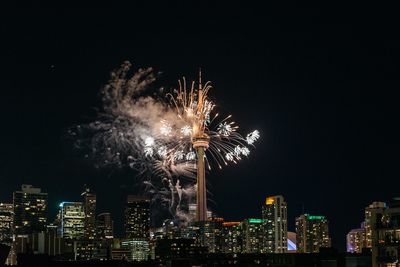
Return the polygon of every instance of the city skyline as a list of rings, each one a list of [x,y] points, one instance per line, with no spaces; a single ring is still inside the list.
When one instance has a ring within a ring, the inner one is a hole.
[[[150,209],[150,198],[142,195],[137,195],[127,194],[124,199],[124,202],[118,211],[103,210],[100,212],[93,212],[91,208],[89,213],[86,212],[85,202],[88,192],[96,200],[97,194],[89,185],[83,184],[84,192],[77,195],[77,201],[65,200],[57,204],[57,209],[54,216],[48,215],[46,207],[46,219],[44,226],[40,229],[32,231],[39,232],[45,229],[45,225],[52,225],[60,219],[62,227],[58,230],[60,237],[67,239],[71,238],[70,233],[66,237],[64,227],[65,224],[64,219],[65,207],[69,207],[73,215],[71,218],[75,220],[79,217],[79,227],[78,233],[76,227],[71,228],[71,223],[66,229],[73,229],[75,235],[77,234],[76,238],[80,239],[84,238],[88,240],[92,239],[96,239],[96,234],[94,238],[86,235],[88,230],[92,232],[97,233],[94,229],[90,230],[90,227],[94,227],[94,222],[86,222],[88,214],[96,218],[101,215],[108,214],[113,226],[116,218],[121,218],[120,221],[116,220],[117,224],[121,227],[115,231],[112,225],[113,236],[119,238],[125,237],[132,238],[144,238],[149,233],[150,229],[155,229],[162,226],[165,221],[171,220],[167,217],[163,218],[163,223],[147,222],[147,217],[151,219],[151,214],[154,209]],[[311,240],[315,239],[322,243],[316,247],[331,247],[331,239],[328,234],[335,227],[328,227],[328,219],[323,215],[311,215],[308,213],[301,213],[295,216],[295,220],[287,222],[287,204],[280,194],[275,196],[268,196],[261,201],[259,212],[256,216],[244,216],[239,219],[237,223],[242,222],[261,224],[275,220],[275,224],[280,222],[283,218],[283,226],[278,227],[282,230],[284,234],[279,234],[275,228],[267,225],[265,226],[265,237],[261,237],[261,244],[266,250],[262,253],[283,253],[289,249],[288,238],[290,232],[301,234],[306,231],[302,225],[301,231],[298,224],[299,219],[303,220],[305,219],[318,221],[320,220],[325,223],[326,230],[318,230],[314,235],[316,236],[310,236]],[[366,233],[361,241],[362,247],[371,247],[372,241],[368,241],[368,232],[369,210],[377,207],[381,208],[386,207],[386,202],[380,202],[374,201],[365,207],[365,220],[361,223],[361,227]],[[134,222],[127,223],[127,208],[130,203],[146,203],[150,213],[142,215],[138,214]],[[20,191],[17,190],[13,192],[29,192],[32,194],[46,195],[46,202],[45,206],[52,206],[51,204],[47,202],[48,193],[43,190],[43,188],[32,185],[23,184]],[[334,247],[342,251],[355,252],[353,243],[349,249],[349,237],[347,233],[342,247]],[[225,218],[223,214],[216,214],[209,210],[209,219],[216,218],[221,218],[229,224],[237,222],[226,216]],[[146,225],[146,230],[142,230],[141,235],[127,233],[131,226],[142,228],[142,224]],[[301,247],[299,252],[314,253],[318,252],[318,248],[309,250]],[[271,229],[274,236],[272,240],[268,238],[267,229]],[[4,206],[11,205],[13,210],[13,205],[0,200],[0,204]],[[349,228],[348,231],[350,233],[355,230],[360,231],[361,229],[357,228],[353,229]],[[267,209],[266,207],[275,205],[279,208]],[[300,238],[306,238],[297,236],[297,246],[299,246]],[[195,215],[190,222],[196,222]],[[94,209],[98,208],[95,200]],[[190,206],[187,214],[190,215]],[[358,248],[358,252],[361,253],[361,248]],[[326,231],[327,236],[322,232]],[[274,241],[269,244],[268,241]],[[133,225],[128,227],[127,225]]]
[[[106,84],[111,71],[128,59],[137,67],[153,67],[160,75],[160,83],[168,88],[174,87],[183,75],[195,81],[200,66],[205,80],[212,80],[215,88],[212,93],[222,111],[233,115],[243,130],[259,129],[262,136],[250,158],[235,166],[213,171],[207,177],[210,200],[207,204],[218,214],[230,221],[259,217],[261,203],[266,196],[283,195],[288,205],[289,230],[294,231],[294,217],[304,213],[324,215],[329,219],[333,246],[345,251],[346,235],[350,229],[358,228],[366,206],[375,201],[388,201],[398,194],[400,172],[397,168],[400,130],[398,123],[398,38],[394,35],[397,16],[385,7],[361,5],[331,6],[325,3],[307,7],[269,3],[267,7],[236,2],[226,5],[217,3],[203,6],[164,4],[157,4],[155,10],[140,6],[117,12],[106,9],[19,9],[6,12],[2,29],[3,42],[1,70],[2,82],[0,113],[3,127],[0,160],[0,202],[11,203],[12,193],[25,183],[44,188],[48,194],[49,213],[54,216],[61,201],[82,201],[79,197],[84,183],[93,187],[97,194],[97,213],[118,211],[125,202],[126,195],[140,193],[142,189],[134,171],[118,168],[96,168],[96,163],[75,151],[68,137],[68,129],[80,123],[92,121],[100,105],[99,89]],[[122,232],[122,214],[114,218],[116,232]],[[161,218],[166,214],[154,214]]]

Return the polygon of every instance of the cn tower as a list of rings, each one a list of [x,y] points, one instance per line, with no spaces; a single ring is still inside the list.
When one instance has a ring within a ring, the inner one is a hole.
[[[197,181],[196,204],[196,221],[207,221],[207,200],[206,191],[205,168],[205,152],[209,145],[210,138],[204,131],[204,118],[201,118],[197,121],[202,123],[193,125],[193,130],[192,143],[197,155]],[[201,69],[199,75],[199,85],[198,94],[197,113],[200,114],[204,114],[202,113],[204,102],[204,94],[202,86],[201,77]]]

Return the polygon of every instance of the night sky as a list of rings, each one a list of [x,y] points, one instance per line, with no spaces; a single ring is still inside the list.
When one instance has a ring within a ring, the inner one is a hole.
[[[248,160],[243,160],[237,165],[207,174],[213,210],[228,221],[261,216],[261,205],[267,195],[282,194],[288,202],[289,229],[294,231],[294,218],[303,212],[328,216],[334,247],[345,250],[345,234],[352,228],[357,228],[363,219],[363,209],[373,201],[388,200],[399,195],[399,93],[399,52],[398,15],[392,6],[367,6],[367,2],[348,4],[302,6],[290,3],[259,5],[232,1],[227,4],[214,4],[198,1],[190,4],[159,4],[155,2],[146,5],[73,9],[45,9],[11,8],[2,10],[0,52],[0,114],[1,124],[0,155],[0,202],[12,201],[12,192],[25,182],[41,187],[49,193],[50,221],[54,218],[59,201],[79,201],[83,183],[90,184],[98,194],[98,212],[111,211],[116,222],[117,233],[122,233],[123,202],[136,181],[134,173],[111,169],[99,169],[74,151],[66,136],[69,127],[93,119],[100,104],[99,89],[107,82],[110,72],[127,59],[137,67],[151,66],[162,73],[161,82],[168,87],[176,86],[180,76],[196,79],[198,67],[202,67],[204,77],[212,81],[215,87],[210,94],[215,98],[222,113],[232,114],[244,133],[259,128],[262,137]]]

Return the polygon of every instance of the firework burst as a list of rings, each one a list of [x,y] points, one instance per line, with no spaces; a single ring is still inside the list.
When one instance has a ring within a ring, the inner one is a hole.
[[[175,217],[182,214],[181,201],[193,198],[195,191],[195,180],[196,164],[199,159],[194,146],[202,137],[207,143],[204,159],[207,167],[210,171],[213,165],[220,167],[231,162],[236,163],[244,157],[249,157],[250,149],[261,134],[256,130],[249,133],[244,137],[238,133],[239,126],[232,120],[230,115],[219,120],[219,113],[214,113],[215,105],[208,97],[208,92],[212,88],[210,81],[197,87],[194,81],[188,88],[185,77],[179,81],[179,88],[168,93],[154,87],[153,83],[157,76],[151,68],[140,69],[128,78],[128,73],[131,66],[130,62],[125,62],[120,69],[112,72],[110,81],[102,90],[103,109],[94,122],[77,126],[70,130],[70,134],[78,140],[74,143],[80,148],[88,148],[87,155],[93,157],[99,166],[109,165],[128,166],[138,171],[142,180],[148,191],[153,194],[154,199],[159,199],[167,206]]]

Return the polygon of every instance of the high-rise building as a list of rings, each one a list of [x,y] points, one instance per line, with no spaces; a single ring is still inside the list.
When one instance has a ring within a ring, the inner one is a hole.
[[[296,218],[296,233],[297,251],[301,253],[318,253],[321,247],[330,247],[331,243],[329,235],[329,226],[328,221],[325,216],[315,216],[307,214],[303,214]]]
[[[278,195],[274,196],[267,197],[264,204],[262,208],[262,214],[264,234],[263,245],[263,253],[287,253],[287,204],[284,199],[282,195]]]
[[[0,243],[8,245],[11,245],[13,240],[14,226],[14,209],[13,204],[4,203],[0,203]]]
[[[102,213],[97,216],[97,232],[98,238],[103,239],[112,239],[113,237],[113,221],[110,213]]]
[[[386,206],[381,204],[375,206],[375,208],[371,207],[369,210],[369,219],[368,223],[370,227],[371,234],[372,256],[372,267],[380,267],[399,266],[400,256],[400,198],[396,198]]]
[[[232,254],[237,253],[241,253],[242,251],[242,228],[243,226],[241,222],[224,222],[222,226],[221,236],[222,242],[222,253]]]
[[[85,235],[85,239],[90,240],[94,240],[96,237],[96,194],[89,189],[91,188],[85,187],[83,194],[82,192],[84,207],[85,217],[84,224],[85,226],[84,231]]]
[[[242,252],[245,253],[262,253],[263,251],[263,241],[264,233],[263,224],[263,220],[259,219],[249,218],[251,219],[247,219],[242,222],[242,237],[243,243]]]
[[[67,240],[70,239],[75,240],[79,240],[84,238],[84,229],[85,223],[84,225],[85,219],[84,207],[82,202],[63,202],[59,205],[60,209],[60,222],[61,220],[60,231],[61,237]]]
[[[365,231],[365,247],[367,248],[371,248],[372,246],[373,235],[372,230],[372,222],[376,221],[376,219],[374,216],[378,213],[382,213],[383,211],[386,207],[386,203],[384,202],[374,202],[365,208],[365,219],[364,223]]]
[[[222,218],[211,218],[206,221],[198,221],[194,222],[194,225],[198,226],[198,233],[197,238],[199,245],[207,248],[209,253],[220,253],[222,250],[222,243],[221,236],[222,226],[224,219]]]
[[[0,244],[4,244],[11,247],[10,252],[7,258],[6,263],[8,265],[15,265],[16,263],[16,256],[15,249],[13,241],[14,227],[14,209],[13,204],[5,203],[0,203]]]
[[[14,221],[15,233],[18,235],[30,234],[31,233],[45,231],[47,222],[47,201],[48,197],[47,193],[43,193],[40,188],[36,188],[31,185],[27,185],[23,184],[21,190],[22,191],[16,191],[13,193],[14,215]]]
[[[125,212],[125,229],[126,237],[132,239],[130,238],[143,239],[149,239],[150,221],[150,199],[144,197],[129,195],[127,198],[127,202]]]
[[[346,237],[346,242],[347,252],[352,253],[361,253],[362,249],[365,245],[365,229],[366,228],[363,227],[359,228],[350,230]]]

